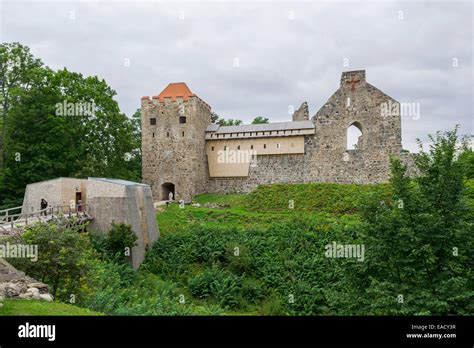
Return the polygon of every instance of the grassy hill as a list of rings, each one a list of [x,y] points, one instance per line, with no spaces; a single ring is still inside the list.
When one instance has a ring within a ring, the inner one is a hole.
[[[168,282],[173,282],[190,302],[200,305],[205,314],[225,314],[270,315],[279,314],[302,315],[324,315],[366,313],[382,315],[410,313],[428,314],[426,298],[432,297],[421,288],[418,297],[412,296],[413,303],[403,306],[389,306],[391,297],[396,298],[397,287],[391,288],[389,283],[378,283],[373,280],[373,290],[368,284],[367,273],[384,266],[379,262],[371,264],[379,245],[381,236],[376,230],[368,236],[368,227],[361,214],[361,206],[371,201],[382,209],[391,206],[391,189],[389,185],[323,184],[312,183],[288,185],[280,184],[262,186],[247,194],[201,194],[193,200],[201,206],[186,205],[183,209],[176,203],[161,208],[157,217],[162,237],[148,255],[141,269],[152,273]],[[348,244],[365,244],[368,262],[358,262],[353,259],[328,259],[324,254],[325,246],[333,242]],[[474,180],[469,180],[465,194],[466,201],[473,207]],[[367,289],[357,294],[351,286]],[[213,312],[211,308],[218,308],[220,312]],[[472,209],[467,213],[472,215]]]
[[[324,269],[334,269],[335,263],[324,257],[324,246],[334,240],[356,242],[361,223],[357,208],[362,198],[369,195],[380,200],[389,200],[390,193],[387,185],[371,185],[303,184],[287,185],[279,184],[263,186],[248,194],[202,194],[195,197],[192,203],[200,203],[181,207],[176,203],[159,208],[157,218],[162,238],[149,253],[142,269],[158,275],[162,279],[175,283],[183,294],[195,304],[220,308],[219,314],[244,314],[249,315],[331,313],[327,309],[320,307],[318,297],[310,294],[321,292],[315,288],[315,284],[323,280],[328,281],[333,275],[331,271],[324,274]],[[298,296],[299,304],[287,305],[283,294]]]
[[[312,184],[278,184],[261,186],[249,194],[202,194],[195,197],[193,202],[200,203],[200,207],[188,205],[181,209],[177,203],[163,207],[158,211],[157,218],[161,235],[164,236],[183,229],[194,223],[210,227],[214,226],[239,227],[243,228],[261,226],[266,226],[272,223],[291,220],[296,217],[303,218],[331,218],[336,219],[342,216],[357,218],[357,207],[363,199],[369,195],[376,196],[380,201],[389,199],[391,193],[387,184],[371,185],[310,183]],[[205,205],[214,203],[220,204],[225,206],[213,208]]]
[[[157,214],[161,237],[147,253],[145,261],[136,273],[126,264],[117,264],[106,259],[95,259],[78,305],[89,310],[57,302],[52,303],[20,300],[6,300],[0,315],[159,315],[392,315],[466,314],[472,302],[466,291],[469,286],[465,256],[463,250],[458,258],[450,259],[456,274],[455,281],[438,282],[436,291],[442,294],[436,297],[426,282],[425,270],[419,267],[419,254],[412,254],[414,241],[425,247],[436,227],[435,212],[428,216],[422,210],[414,219],[404,220],[391,203],[390,187],[385,184],[373,185],[304,184],[286,185],[279,184],[260,187],[249,194],[202,194],[194,198],[193,204],[181,207],[176,203],[160,207]],[[325,247],[333,242],[366,246],[366,263],[354,259],[325,257]],[[464,197],[471,207],[465,216],[473,216],[474,180],[469,180]],[[374,203],[371,212],[378,218],[370,222],[360,208],[369,202]],[[408,294],[403,305],[396,304],[396,298],[401,291]],[[399,281],[399,266],[404,273],[402,286]],[[469,231],[464,222],[458,226],[464,231]],[[437,232],[437,238],[443,238],[444,230]],[[428,237],[417,241],[418,233]],[[395,239],[401,233],[405,233],[404,238]],[[394,243],[400,245],[394,254]],[[435,247],[441,243],[431,243]]]

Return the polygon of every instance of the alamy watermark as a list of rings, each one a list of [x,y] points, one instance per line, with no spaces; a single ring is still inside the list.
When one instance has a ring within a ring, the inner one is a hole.
[[[217,162],[221,164],[239,164],[250,163],[252,167],[256,166],[257,154],[257,150],[231,150],[227,149],[225,150],[221,150],[217,151]]]
[[[94,102],[68,102],[65,100],[61,103],[54,104],[56,109],[55,114],[57,116],[63,116],[84,117],[95,117],[96,106]]]
[[[0,258],[29,258],[32,262],[36,262],[38,259],[38,245],[18,244],[11,244],[7,242],[4,244],[0,244]]]
[[[417,120],[420,119],[420,103],[414,102],[393,102],[390,100],[387,102],[381,103],[380,108],[380,113],[382,117],[396,116],[407,117],[412,117],[413,120]]]
[[[364,244],[339,244],[335,242],[331,244],[327,244],[325,247],[326,251],[325,252],[325,256],[329,258],[356,258],[358,261],[363,262],[365,258],[365,248]]]

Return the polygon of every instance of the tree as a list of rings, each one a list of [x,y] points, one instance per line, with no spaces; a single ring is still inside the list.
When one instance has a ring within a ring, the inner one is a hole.
[[[220,117],[219,115],[214,112],[211,112],[211,123],[217,123]]]
[[[463,172],[457,149],[458,137],[455,130],[443,133],[437,133],[436,137],[430,137],[433,142],[427,153],[421,148],[415,159],[419,174],[413,181],[406,176],[406,167],[396,158],[392,159],[391,172],[392,202],[381,202],[373,201],[366,205],[363,216],[366,224],[367,247],[371,252],[364,276],[358,274],[358,278],[367,279],[364,287],[359,280],[352,280],[352,288],[358,287],[360,292],[366,292],[370,288],[369,295],[361,305],[361,312],[365,306],[372,314],[467,314],[473,311],[473,288],[472,262],[469,255],[474,245],[468,211],[463,198],[464,187]]]
[[[0,44],[0,169],[4,169],[5,151],[4,146],[6,126],[7,128],[6,115],[8,114],[10,107],[15,101],[12,96],[14,91],[18,88],[29,90],[34,84],[38,82],[38,73],[45,68],[40,59],[34,58],[30,52],[29,48],[16,42],[14,43],[6,43]]]
[[[141,181],[142,160],[141,145],[141,109],[139,108],[131,117],[130,121],[132,128],[132,147],[131,151],[126,154],[126,168],[129,173],[129,179],[136,181]]]
[[[252,122],[252,124],[264,124],[269,123],[269,119],[267,118],[265,118],[261,116],[257,116],[257,118],[256,116]]]
[[[218,121],[218,124],[221,126],[230,126],[241,125],[243,121],[235,119],[229,119],[225,120],[224,118],[220,118]]]
[[[53,296],[64,300],[68,300],[71,294],[78,294],[82,286],[86,285],[86,276],[91,266],[91,260],[93,256],[93,250],[90,244],[87,234],[79,232],[78,228],[67,227],[50,224],[35,224],[28,227],[21,237],[22,243],[29,245],[37,245],[39,254],[37,261],[33,262],[28,259],[13,259],[9,260],[16,266],[30,276],[49,285]]]
[[[28,89],[17,88],[12,94],[16,101],[11,105],[7,118],[5,147],[8,149],[5,164],[4,178],[0,183],[3,187],[3,197],[20,201],[26,184],[60,176],[79,177],[95,176],[139,180],[140,174],[139,132],[136,121],[131,120],[120,112],[117,102],[113,98],[117,93],[97,77],[85,77],[78,73],[69,72],[65,69],[55,72],[48,69],[42,69],[40,82]]]
[[[461,152],[459,156],[459,161],[461,165],[463,168],[465,176],[468,179],[474,179],[474,152],[471,148],[466,145],[466,146],[463,147]]]

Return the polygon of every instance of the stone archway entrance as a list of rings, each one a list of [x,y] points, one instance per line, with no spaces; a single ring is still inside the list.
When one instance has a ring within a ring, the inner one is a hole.
[[[175,195],[175,185],[172,183],[168,182],[161,185],[162,191],[161,201],[162,200],[169,200],[170,194],[171,192],[174,200],[176,198]]]

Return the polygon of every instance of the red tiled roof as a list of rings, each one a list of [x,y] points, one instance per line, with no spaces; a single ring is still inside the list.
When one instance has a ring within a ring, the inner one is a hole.
[[[159,99],[160,102],[163,102],[165,97],[171,97],[172,101],[176,101],[177,96],[178,97],[182,97],[184,101],[187,101],[189,97],[195,96],[195,95],[184,82],[180,82],[176,83],[170,83],[158,96],[154,96],[153,99]]]

